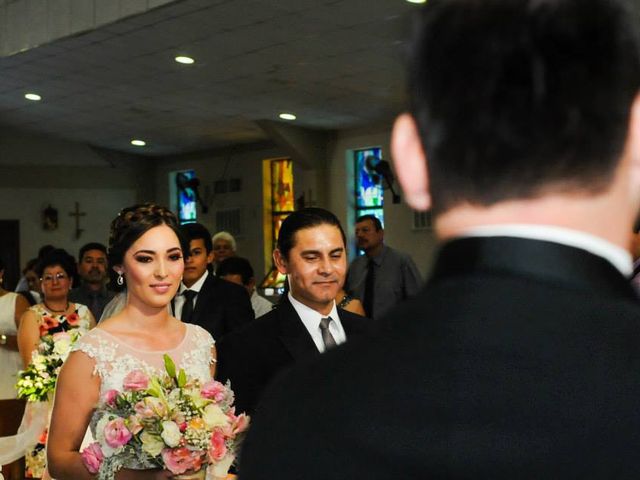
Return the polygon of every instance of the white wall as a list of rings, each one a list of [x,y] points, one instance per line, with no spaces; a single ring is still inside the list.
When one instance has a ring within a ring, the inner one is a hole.
[[[21,268],[31,258],[36,257],[39,248],[46,243],[67,249],[75,258],[80,247],[87,242],[96,241],[107,244],[110,222],[122,207],[133,204],[136,199],[136,191],[132,189],[67,189],[45,188],[1,188],[0,193],[0,219],[20,220],[21,256],[20,262]],[[58,210],[58,229],[51,231],[44,230],[42,226],[42,211],[50,204]],[[84,230],[79,239],[75,237],[76,230],[75,217],[68,215],[75,210],[75,201],[79,202],[80,211],[87,213],[80,220],[80,227]]]
[[[21,267],[31,258],[35,257],[40,246],[50,244],[67,249],[75,256],[80,246],[90,241],[107,243],[109,224],[121,208],[138,202],[154,200],[154,188],[155,168],[152,160],[114,152],[94,149],[87,145],[71,142],[11,129],[1,129],[0,137],[0,220],[20,220],[20,263]],[[53,231],[45,231],[42,227],[42,211],[50,204],[58,210],[59,228]],[[75,209],[76,200],[80,205],[80,210],[87,213],[79,222],[84,231],[79,239],[75,239],[75,219],[68,214]]]

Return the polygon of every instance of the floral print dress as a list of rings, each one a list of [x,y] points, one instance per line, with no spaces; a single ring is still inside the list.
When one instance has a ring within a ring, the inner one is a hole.
[[[91,325],[91,319],[90,312],[87,306],[76,303],[74,312],[70,314],[56,314],[48,311],[43,304],[36,304],[29,309],[37,314],[39,320],[40,338],[73,329],[80,329],[85,332],[88,331]],[[40,437],[36,446],[25,454],[25,461],[26,467],[25,476],[28,478],[41,478],[44,473],[46,466],[46,455],[45,448],[47,437],[48,429],[45,429]]]

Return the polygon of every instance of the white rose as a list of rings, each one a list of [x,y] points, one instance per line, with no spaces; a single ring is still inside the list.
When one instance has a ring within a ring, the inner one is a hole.
[[[140,439],[142,443],[142,450],[149,454],[150,456],[154,457],[158,456],[165,447],[165,443],[158,437],[147,432],[148,431],[143,431],[140,436]]]
[[[176,447],[180,444],[181,434],[180,429],[176,423],[172,421],[163,421],[162,426],[163,430],[162,431],[161,436],[165,443],[170,447]]]
[[[227,425],[229,421],[228,417],[224,413],[216,404],[211,404],[204,408],[203,419],[208,428],[212,429],[216,427],[223,427]]]
[[[64,356],[68,354],[70,348],[71,342],[69,338],[61,338],[61,339],[54,343],[54,353],[55,353],[61,356]]]

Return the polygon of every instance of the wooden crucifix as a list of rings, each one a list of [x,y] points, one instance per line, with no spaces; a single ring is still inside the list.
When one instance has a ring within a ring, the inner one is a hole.
[[[84,230],[80,228],[80,217],[85,216],[86,216],[86,212],[82,212],[80,211],[79,202],[75,201],[75,211],[69,213],[69,216],[71,216],[75,217],[76,227],[75,231],[75,235],[76,239],[79,239],[81,235]]]

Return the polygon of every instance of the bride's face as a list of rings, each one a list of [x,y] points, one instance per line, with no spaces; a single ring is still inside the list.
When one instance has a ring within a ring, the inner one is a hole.
[[[127,251],[124,257],[123,268],[130,299],[136,299],[144,304],[154,307],[165,307],[174,296],[180,284],[184,268],[183,256],[179,240],[171,228],[165,225],[160,225],[149,230],[138,239]]]

